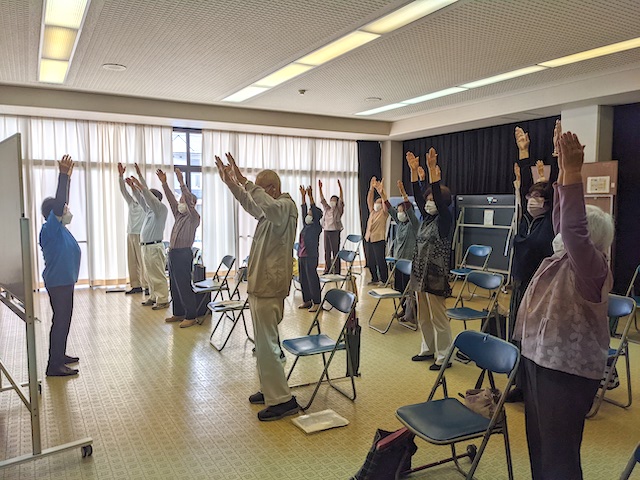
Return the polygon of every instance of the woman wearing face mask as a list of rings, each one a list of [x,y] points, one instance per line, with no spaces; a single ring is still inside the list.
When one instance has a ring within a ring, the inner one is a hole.
[[[40,232],[39,241],[44,256],[45,268],[43,272],[43,280],[50,299],[53,315],[50,334],[49,357],[46,376],[66,376],[78,374],[78,370],[66,366],[79,361],[78,357],[66,355],[66,349],[73,309],[74,286],[78,279],[81,253],[78,243],[66,226],[71,222],[72,215],[67,206],[70,179],[74,163],[69,155],[64,155],[59,164],[58,184],[55,198],[48,197],[42,202],[41,211],[45,221]]]
[[[513,333],[517,314],[522,298],[533,275],[544,258],[550,257],[553,253],[551,242],[554,236],[552,220],[552,182],[548,182],[544,177],[544,166],[542,161],[537,161],[535,165],[538,171],[538,180],[534,183],[531,168],[534,164],[529,158],[529,136],[519,127],[515,128],[515,137],[519,153],[519,161],[514,165],[515,179],[514,183],[518,216],[518,229],[513,241],[513,254],[511,275],[512,285],[512,291],[509,314],[509,332]],[[520,377],[522,372],[518,372],[515,382],[516,385],[507,396],[507,402],[521,402],[523,398]],[[554,133],[554,138],[559,134],[560,125],[558,120]],[[553,166],[551,176],[553,181],[557,171]]]
[[[554,186],[553,224],[555,232],[561,235],[562,242],[555,242],[560,250],[551,257],[544,259],[531,280],[518,311],[514,338],[521,341],[521,365],[523,372],[523,382],[526,429],[533,480],[560,479],[582,479],[580,452],[585,416],[590,409],[604,372],[609,346],[609,329],[607,313],[608,294],[613,284],[606,253],[613,242],[614,228],[612,217],[596,207],[585,205],[582,172],[584,157],[583,147],[576,135],[567,132],[561,135],[557,144],[559,171],[557,182]]]
[[[396,232],[393,255],[397,259],[412,260],[416,242],[416,234],[420,223],[416,216],[413,206],[406,192],[402,181],[398,180],[397,185],[404,202],[400,204],[395,208],[389,202],[381,182],[376,183],[376,188],[383,202],[383,208],[386,210],[396,223]],[[396,270],[394,274],[394,289],[403,293],[409,281],[409,276],[408,276]],[[414,315],[413,308],[406,308],[405,299],[402,299],[402,311],[397,314],[401,321],[414,321]]]
[[[163,171],[158,169],[156,173],[159,178],[175,219],[170,239],[168,264],[169,268],[170,286],[173,308],[173,315],[165,319],[165,322],[180,322],[180,328],[186,328],[196,324],[197,312],[197,300],[191,285],[192,278],[193,260],[192,246],[195,238],[195,232],[200,223],[200,216],[196,209],[197,198],[193,195],[185,184],[182,172],[176,166],[175,173],[182,193],[179,203],[176,199],[172,190],[168,185],[166,175]]]
[[[367,200],[369,211],[369,217],[367,223],[364,239],[368,247],[367,260],[371,275],[370,285],[374,285],[380,283],[386,284],[388,277],[388,273],[385,254],[385,243],[387,219],[389,215],[383,208],[381,198],[374,199],[374,193],[377,183],[377,179],[374,175],[371,180]]]
[[[452,293],[448,278],[453,229],[452,224],[452,216],[449,210],[452,199],[450,190],[441,184],[441,172],[437,162],[437,153],[432,147],[427,154],[427,163],[430,185],[423,197],[420,193],[419,178],[419,159],[411,152],[407,152],[406,157],[410,170],[415,199],[423,218],[417,233],[415,251],[413,256],[410,286],[416,293],[418,308],[418,322],[422,336],[422,344],[420,353],[411,358],[414,362],[435,359],[429,370],[439,370],[444,360],[446,353],[452,342],[452,336],[450,324],[445,312],[445,300]]]
[[[340,235],[343,228],[341,218],[344,211],[343,191],[340,180],[337,181],[339,189],[339,196],[332,195],[328,204],[323,193],[323,184],[321,180],[318,180],[319,193],[324,212],[324,216],[322,220],[322,226],[324,230],[325,265],[323,274],[333,273],[339,275],[341,270],[340,259],[336,257],[340,247]],[[333,264],[333,271],[330,270]]]
[[[311,312],[316,312],[321,302],[321,293],[319,277],[317,271],[319,256],[319,237],[322,230],[320,222],[323,214],[321,210],[316,206],[311,185],[306,190],[301,184],[300,191],[302,198],[302,213],[303,227],[299,239],[298,260],[299,258],[299,277],[302,290],[303,302],[298,308],[303,309],[307,309]],[[307,207],[306,200],[307,195],[309,198],[310,208]]]

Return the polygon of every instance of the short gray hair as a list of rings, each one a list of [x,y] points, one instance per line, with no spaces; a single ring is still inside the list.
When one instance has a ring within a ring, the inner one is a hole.
[[[595,247],[601,251],[606,251],[612,244],[614,236],[614,224],[612,216],[596,206],[590,205],[586,205],[586,214],[590,238]]]

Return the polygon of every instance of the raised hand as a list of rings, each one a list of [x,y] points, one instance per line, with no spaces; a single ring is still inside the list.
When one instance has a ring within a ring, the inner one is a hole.
[[[382,181],[376,181],[374,187],[379,194],[382,195],[383,192],[384,194],[384,187],[383,183],[384,179],[380,180]]]
[[[126,168],[122,163],[118,163],[118,168],[119,176],[122,178],[126,170]]]
[[[178,181],[179,185],[182,186],[184,185],[184,179],[183,174],[179,168],[175,166],[174,171],[174,172]]]
[[[521,184],[521,172],[520,167],[518,163],[514,163],[514,171],[515,179],[513,183],[516,190],[520,190]]]
[[[577,136],[570,132],[568,132],[561,135],[559,141],[560,153],[560,157],[562,161],[562,167],[565,177],[572,174],[580,174],[584,160],[584,147],[580,142]]]
[[[547,181],[544,170],[544,164],[542,160],[538,160],[536,163],[537,172],[538,174],[538,178],[536,182],[540,182]]]
[[[129,178],[124,179],[126,184],[133,189],[137,188],[136,187],[131,177],[127,177]]]
[[[409,167],[412,171],[416,170],[419,166],[419,158],[414,155],[413,152],[408,151],[406,154],[406,159]]]
[[[321,180],[318,180],[318,186],[320,190],[323,188],[323,184]]]
[[[219,174],[223,182],[228,185],[238,185],[233,174],[232,167],[229,165],[224,165],[220,157],[216,155],[215,158],[215,162],[219,172]]]
[[[370,189],[375,189],[375,186],[377,182],[377,178],[374,176],[373,176],[370,181]]]
[[[418,177],[420,181],[424,181],[426,178],[426,173],[423,167],[419,165],[418,170]]]
[[[436,167],[437,165],[437,154],[434,148],[432,146],[428,151],[426,160],[428,169],[430,170]]]
[[[67,154],[66,153],[58,163],[60,173],[70,176],[71,172],[73,168],[73,162],[71,156]]]
[[[553,139],[554,151],[553,150],[552,156],[557,157],[559,156],[559,151],[558,142],[562,133],[561,121],[558,119],[555,123],[553,135]]]
[[[157,177],[158,177],[162,184],[165,184],[166,182],[166,173],[161,170],[162,169],[157,169],[156,172]]]
[[[403,183],[402,180],[398,180],[397,182],[397,186],[400,193],[402,197],[407,197],[407,194]]]
[[[308,185],[307,190],[306,188],[307,194],[310,196],[308,197],[312,197],[313,193],[312,186],[310,185]]]
[[[226,157],[233,171],[233,176],[237,179],[238,183],[239,183],[244,186],[247,182],[247,178],[242,174],[233,157],[230,152],[226,152]]]
[[[131,176],[133,177],[129,177],[130,182],[132,182],[128,184],[133,188],[137,189],[138,191],[142,191],[143,189],[142,185],[139,180],[135,177]]]
[[[306,190],[304,186],[302,185],[300,185],[299,188],[299,190],[301,194],[303,202],[305,201],[306,195]]]
[[[339,189],[342,189],[342,186],[340,181],[338,178],[337,182]]]
[[[136,172],[139,177],[142,177],[142,175],[139,165],[136,163],[134,163],[135,168]]]
[[[530,141],[528,134],[524,132],[524,130],[520,127],[515,127],[515,136],[516,144],[519,150],[528,152]]]

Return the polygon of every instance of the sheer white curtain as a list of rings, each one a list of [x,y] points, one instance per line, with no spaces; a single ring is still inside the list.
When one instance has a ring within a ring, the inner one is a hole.
[[[296,203],[300,205],[299,185],[312,185],[318,205],[320,201],[317,191],[317,179],[323,180],[326,199],[333,194],[338,195],[337,179],[341,180],[345,194],[344,236],[349,233],[360,233],[357,199],[357,143],[353,141],[211,131],[205,130],[203,134],[203,170],[204,178],[203,207],[204,215],[203,246],[204,260],[207,265],[217,265],[224,254],[235,254],[240,261],[248,255],[256,223],[234,200],[222,183],[215,167],[215,154],[224,159],[224,153],[230,150],[245,175],[252,179],[263,169],[272,169],[279,173],[282,183],[282,191],[290,194]],[[324,256],[321,237],[321,263]],[[301,221],[297,228],[301,230]]]
[[[161,189],[155,173],[156,168],[172,169],[171,127],[165,127],[45,118],[0,116],[0,137],[5,138],[19,131],[22,136],[25,184],[25,196],[34,235],[34,251],[38,260],[36,276],[41,280],[41,272],[44,267],[37,239],[43,220],[40,209],[43,198],[55,195],[57,180],[57,162],[66,152],[77,162],[71,180],[69,206],[74,216],[69,228],[79,242],[82,252],[80,282],[95,285],[122,282],[126,279],[126,205],[119,191],[117,163],[121,162],[128,166],[127,175],[134,173],[133,163],[138,162],[149,185]],[[165,230],[165,238],[169,237],[172,224],[172,217]]]

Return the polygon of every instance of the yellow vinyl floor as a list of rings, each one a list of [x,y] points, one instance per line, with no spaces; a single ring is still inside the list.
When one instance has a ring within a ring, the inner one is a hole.
[[[357,379],[358,398],[353,403],[324,385],[308,413],[330,409],[349,420],[349,426],[307,435],[292,423],[290,418],[262,424],[255,416],[261,407],[248,404],[248,396],[259,389],[252,347],[239,324],[225,349],[219,353],[208,344],[213,321],[209,317],[203,325],[185,329],[163,322],[170,311],[155,311],[140,305],[143,296],[107,293],[102,289],[77,289],[68,353],[81,357],[77,378],[42,378],[41,417],[43,449],[86,437],[93,437],[93,456],[83,459],[78,448],[0,471],[0,479],[293,479],[349,479],[363,463],[377,427],[392,431],[402,426],[395,416],[397,407],[425,400],[437,372],[428,371],[429,362],[413,362],[409,359],[419,351],[420,335],[395,323],[385,336],[366,327],[374,304],[361,277],[358,313],[362,327],[361,377]],[[582,451],[585,479],[617,479],[640,436],[640,417],[637,404],[626,410],[605,403],[596,417],[587,421]],[[32,453],[29,414],[14,391],[0,392],[0,460]],[[27,380],[24,324],[9,309],[0,305],[0,358],[19,382]],[[522,403],[507,406],[515,475],[519,479],[530,479]],[[296,307],[302,300],[298,291],[287,298],[280,336],[284,339],[305,334],[314,315]],[[479,479],[507,479],[502,437],[492,437],[475,477]],[[39,373],[44,374],[51,314],[46,293],[36,293]],[[479,370],[456,361],[448,373],[450,391],[454,394],[473,387]],[[414,465],[446,457],[448,447],[434,447],[419,440]],[[295,381],[316,379],[320,372],[320,359],[304,358]],[[415,478],[462,479],[450,464],[420,473]],[[635,394],[639,394],[640,345],[630,344]],[[374,319],[379,325],[389,320],[392,302],[386,300]],[[346,362],[342,353],[336,359],[334,373],[343,376]],[[301,401],[308,399],[312,387],[301,387],[294,391]],[[324,322],[329,333],[336,312],[323,312]],[[623,396],[622,387],[610,392],[612,399]],[[508,294],[503,294],[500,303],[508,306]],[[287,353],[287,368],[294,362]],[[632,478],[640,478],[639,467]],[[454,334],[462,328],[455,323]],[[473,300],[479,306],[483,299]]]

